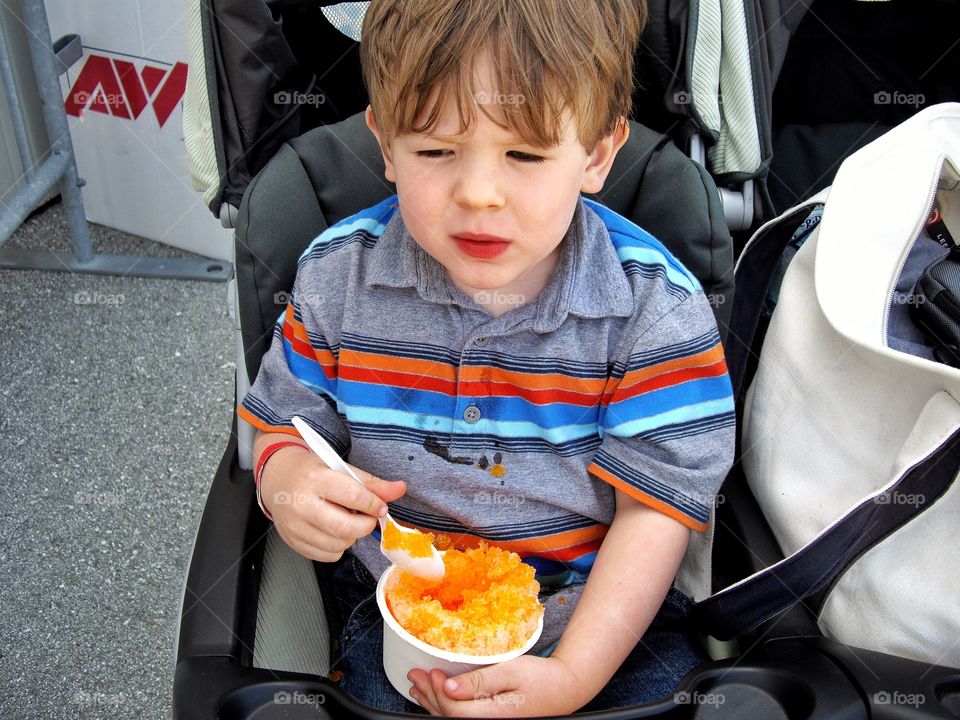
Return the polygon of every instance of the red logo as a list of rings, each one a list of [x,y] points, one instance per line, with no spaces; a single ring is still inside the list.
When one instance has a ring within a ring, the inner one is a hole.
[[[85,109],[131,120],[137,119],[148,105],[152,107],[159,125],[163,126],[181,100],[185,92],[187,75],[187,64],[180,62],[166,68],[145,64],[138,70],[134,64],[125,60],[90,54],[65,100],[65,109],[68,115],[79,117]]]

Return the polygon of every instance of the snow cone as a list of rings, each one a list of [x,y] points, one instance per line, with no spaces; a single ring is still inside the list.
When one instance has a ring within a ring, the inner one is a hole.
[[[381,576],[377,589],[377,601],[384,619],[384,669],[392,685],[409,700],[411,684],[405,675],[413,668],[428,670],[438,668],[451,675],[518,657],[531,649],[542,633],[543,609],[538,600],[539,584],[534,577],[534,569],[521,561],[516,553],[481,544],[478,548],[444,552],[445,575],[441,581],[424,580],[392,566]]]

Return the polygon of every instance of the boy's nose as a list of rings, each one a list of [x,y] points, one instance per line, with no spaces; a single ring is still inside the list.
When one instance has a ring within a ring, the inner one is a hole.
[[[496,171],[483,162],[472,162],[462,164],[454,189],[454,200],[463,207],[471,209],[480,209],[501,207],[504,202],[504,195]]]

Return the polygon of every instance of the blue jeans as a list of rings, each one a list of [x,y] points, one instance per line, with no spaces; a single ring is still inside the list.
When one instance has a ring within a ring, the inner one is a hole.
[[[359,560],[348,554],[332,573],[334,593],[344,622],[331,669],[344,672],[340,685],[345,691],[364,704],[386,711],[425,713],[420,707],[406,700],[388,681],[382,666],[383,625],[374,594],[376,582]],[[691,601],[677,590],[671,589],[646,633],[606,686],[582,711],[621,708],[655,701],[671,695],[682,678],[693,668],[709,660],[693,635],[687,617]]]

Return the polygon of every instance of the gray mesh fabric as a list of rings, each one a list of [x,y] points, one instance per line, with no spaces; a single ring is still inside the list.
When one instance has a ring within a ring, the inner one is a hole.
[[[254,666],[279,671],[290,671],[324,676],[328,674],[330,663],[330,639],[319,588],[311,561],[290,549],[271,526],[266,542],[259,595],[254,652]]]

